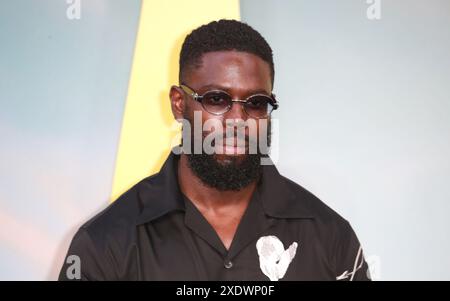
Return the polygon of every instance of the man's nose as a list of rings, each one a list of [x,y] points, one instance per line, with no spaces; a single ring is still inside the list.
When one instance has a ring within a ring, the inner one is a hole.
[[[239,119],[246,120],[248,117],[244,109],[244,103],[242,102],[232,102],[232,104],[230,110],[224,114],[225,119]]]

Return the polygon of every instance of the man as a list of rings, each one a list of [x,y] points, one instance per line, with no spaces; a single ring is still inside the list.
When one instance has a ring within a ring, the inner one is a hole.
[[[199,27],[186,37],[180,55],[179,85],[171,87],[170,94],[172,112],[177,120],[184,120],[182,146],[171,153],[159,173],[145,179],[133,187],[107,208],[80,228],[73,240],[59,279],[113,280],[369,280],[368,270],[359,242],[349,223],[305,189],[279,174],[275,166],[267,164],[267,149],[260,143],[254,148],[254,142],[259,138],[270,143],[270,114],[280,105],[272,93],[274,78],[272,50],[263,37],[248,25],[234,20],[222,20]],[[196,135],[196,117],[200,123],[200,135]],[[74,265],[77,259],[80,270],[78,276]],[[215,131],[214,139],[208,138]],[[252,132],[250,124],[256,125]],[[246,127],[241,132],[243,121]]]

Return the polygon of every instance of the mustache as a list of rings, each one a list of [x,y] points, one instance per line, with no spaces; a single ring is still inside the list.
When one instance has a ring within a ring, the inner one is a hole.
[[[257,145],[258,141],[258,137],[247,135],[239,136],[241,135],[234,135],[230,136],[224,135],[221,138],[220,135],[215,135],[214,139],[211,141],[211,145],[214,146],[216,145],[216,142],[222,143],[224,145],[230,145],[230,141],[235,145],[245,145],[247,146],[252,144]],[[202,133],[202,141],[204,141],[209,135],[213,135],[214,137],[214,133],[209,132],[205,133],[206,132]]]
[[[185,113],[183,116],[187,125],[183,124],[182,131],[181,146],[183,146],[187,152],[194,153],[198,152],[205,147],[221,148],[222,146],[243,147],[251,153],[255,152],[259,154],[267,155],[271,145],[271,119],[267,119],[267,123],[257,124],[256,128],[251,124],[247,125],[246,121],[230,122],[228,118],[225,123],[221,122],[220,125],[216,125],[204,127],[201,123],[202,129],[197,131],[195,127],[196,123],[193,123],[189,115]]]

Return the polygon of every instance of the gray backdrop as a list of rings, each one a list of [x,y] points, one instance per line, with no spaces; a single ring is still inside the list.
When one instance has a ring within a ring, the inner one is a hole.
[[[381,20],[367,20],[366,11],[369,6],[365,0],[326,0],[284,1],[241,0],[242,19],[261,31],[275,50],[276,76],[275,90],[282,105],[274,116],[280,119],[280,156],[278,166],[281,172],[307,188],[351,222],[361,241],[378,280],[415,280],[450,279],[449,201],[450,197],[450,92],[450,0],[381,0]],[[7,0],[0,5],[0,280],[24,280],[55,279],[71,238],[78,226],[108,203],[124,106],[126,97],[141,1],[137,0],[84,0],[81,20],[68,20],[66,16],[67,2],[63,0]]]
[[[242,19],[257,29],[267,38],[275,53],[276,75],[275,91],[281,103],[276,115],[280,120],[280,157],[278,166],[282,173],[303,185],[351,222],[363,245],[366,254],[377,269],[376,276],[384,280],[417,280],[450,279],[450,222],[448,218],[450,207],[450,0],[411,0],[381,1],[381,20],[369,20],[365,12],[370,5],[360,0],[330,1],[321,0],[293,1],[241,0]]]

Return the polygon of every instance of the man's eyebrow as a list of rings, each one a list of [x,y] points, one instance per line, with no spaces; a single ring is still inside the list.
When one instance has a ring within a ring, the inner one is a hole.
[[[221,90],[230,93],[231,88],[215,84],[210,84],[202,86],[199,89],[199,91],[206,92],[212,90]],[[247,90],[245,94],[251,96],[249,95],[262,94],[269,95],[272,93],[268,93],[265,89],[257,89],[253,90]]]

